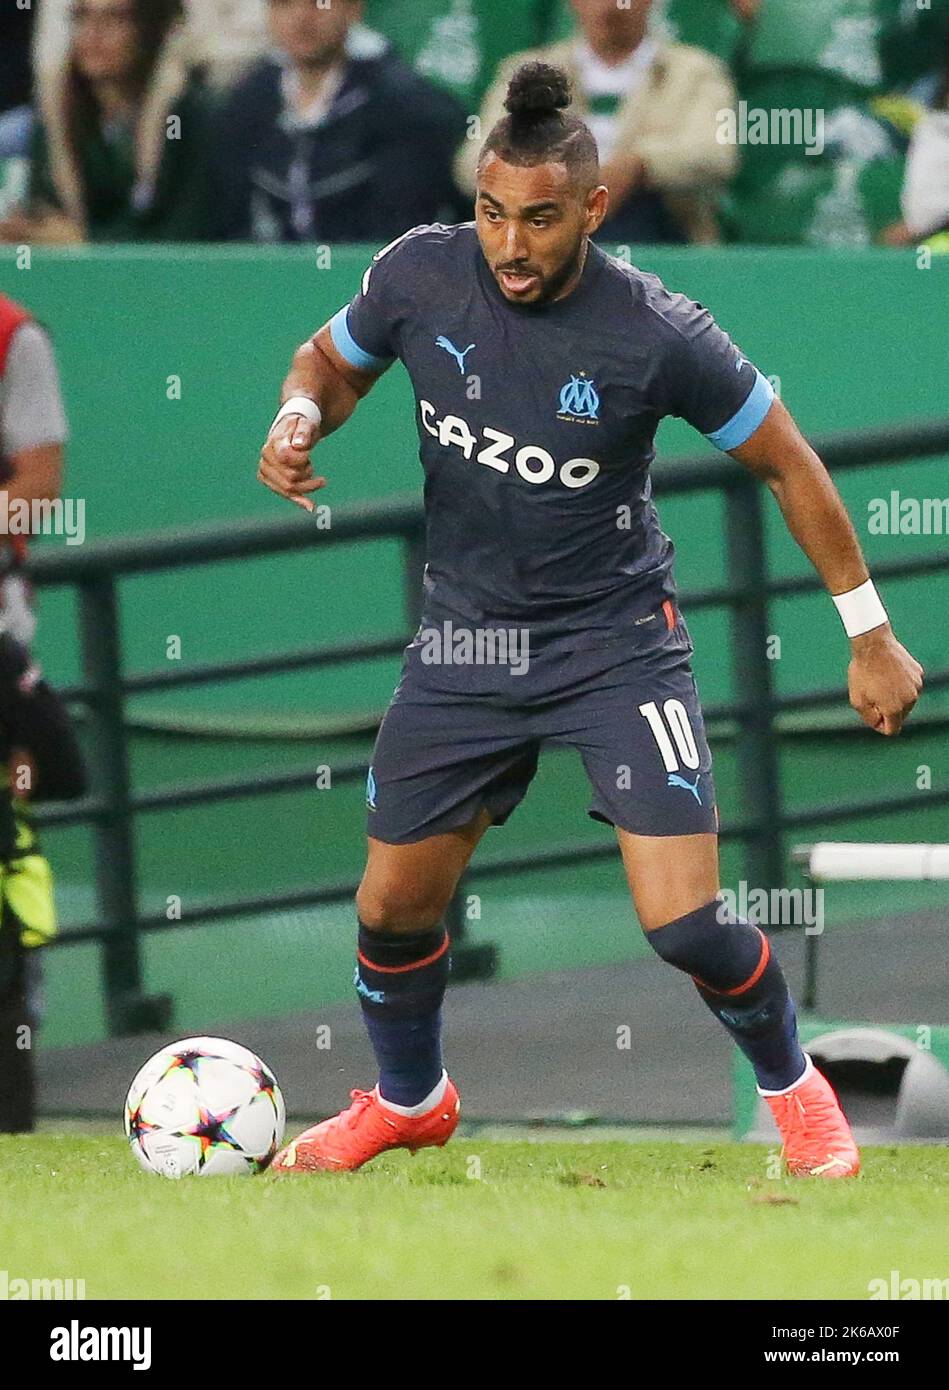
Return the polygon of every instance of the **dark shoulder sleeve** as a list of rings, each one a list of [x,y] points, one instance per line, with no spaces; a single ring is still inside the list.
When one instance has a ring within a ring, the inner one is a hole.
[[[658,414],[683,418],[723,451],[734,449],[746,441],[765,419],[775,395],[772,385],[731,340],[704,306],[684,297],[663,291],[661,297],[652,296],[652,307],[660,324],[659,338],[662,361],[656,380]]]
[[[377,252],[363,276],[360,289],[352,301],[334,316],[330,325],[334,346],[352,366],[365,371],[383,371],[399,354],[400,329],[411,297],[412,281],[416,273],[418,237],[428,228],[423,225],[411,229]]]

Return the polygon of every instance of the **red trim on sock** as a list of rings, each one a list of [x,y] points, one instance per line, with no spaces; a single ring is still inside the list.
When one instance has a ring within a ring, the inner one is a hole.
[[[676,624],[675,611],[673,606],[670,600],[666,599],[662,605],[662,610],[665,616],[668,630],[673,630]]]
[[[385,967],[372,962],[357,948],[357,957],[360,963],[377,972],[386,974],[405,973],[425,967],[438,959],[449,949],[450,941],[446,932],[443,943],[430,955],[417,962],[395,967]]]
[[[759,980],[771,957],[770,941],[760,929],[756,927],[762,942],[762,949],[758,964],[753,972],[744,983],[729,989],[723,989],[708,984],[696,976],[692,977],[696,984],[707,991],[724,996],[733,997],[741,994],[752,988]]]

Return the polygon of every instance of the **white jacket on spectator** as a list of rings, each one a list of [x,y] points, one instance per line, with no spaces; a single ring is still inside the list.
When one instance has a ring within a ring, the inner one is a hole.
[[[188,46],[187,58],[190,65],[206,65],[210,80],[217,86],[227,86],[247,63],[267,52],[270,44],[266,21],[266,0],[184,0]],[[59,70],[67,55],[70,33],[69,13],[74,0],[43,0],[39,6],[34,34],[34,67],[39,74]]]
[[[949,111],[930,111],[921,118],[915,128],[908,153],[901,199],[904,221],[913,237],[925,237],[949,225]]]

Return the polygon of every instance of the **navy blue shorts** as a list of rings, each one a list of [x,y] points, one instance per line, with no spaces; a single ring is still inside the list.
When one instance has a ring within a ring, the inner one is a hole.
[[[544,647],[524,660],[485,665],[443,659],[455,642],[432,643],[432,632],[440,626],[424,623],[405,651],[402,675],[378,733],[367,783],[367,834],[390,844],[411,843],[464,826],[485,808],[495,824],[503,824],[526,794],[543,746],[571,746],[579,751],[593,791],[587,814],[636,834],[662,836],[714,832],[717,828],[711,761],[696,685],[691,670],[692,641],[678,611],[669,602],[630,630],[581,651],[557,652]]]

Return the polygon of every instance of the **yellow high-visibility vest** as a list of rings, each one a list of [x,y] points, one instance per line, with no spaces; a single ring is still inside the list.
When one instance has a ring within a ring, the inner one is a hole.
[[[35,832],[26,815],[14,805],[14,816],[16,827],[16,847],[9,859],[0,861],[0,900],[15,916],[20,926],[20,940],[23,947],[34,948],[47,944],[56,936],[58,929],[54,900],[52,875],[48,861],[39,851]]]

